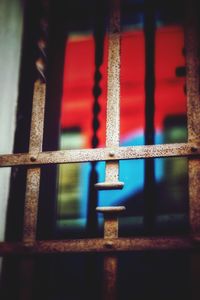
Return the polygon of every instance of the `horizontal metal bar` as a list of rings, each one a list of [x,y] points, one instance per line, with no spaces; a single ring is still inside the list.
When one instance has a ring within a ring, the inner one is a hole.
[[[157,145],[139,146],[119,147],[115,149],[107,148],[88,149],[72,150],[68,150],[45,152],[41,152],[34,156],[28,153],[11,154],[5,155],[0,155],[0,167],[4,167],[24,165],[34,165],[51,164],[74,163],[93,161],[127,160],[130,159],[153,158],[187,156],[193,157],[200,155],[200,144],[192,142],[194,143],[185,143],[163,144]],[[110,152],[114,153],[114,156],[110,157]]]
[[[38,241],[31,245],[29,245],[22,243],[18,243],[0,242],[0,256],[9,255],[31,255],[40,254],[63,253],[83,253],[108,252],[121,252],[132,251],[173,250],[200,250],[200,235],[195,236],[184,236],[152,237],[128,238],[123,238],[105,239],[101,238],[95,239],[86,239],[64,240]]]

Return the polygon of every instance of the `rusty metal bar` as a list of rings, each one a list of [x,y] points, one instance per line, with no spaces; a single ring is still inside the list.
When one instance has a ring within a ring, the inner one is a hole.
[[[39,193],[40,177],[40,168],[31,168],[27,170],[27,181],[25,201],[24,221],[23,238],[24,242],[33,242],[35,239],[36,234],[37,216],[37,210]]]
[[[104,269],[103,290],[103,299],[106,300],[112,300],[116,299],[116,294],[117,296],[116,289],[117,276],[118,260],[116,256],[117,255],[111,254],[113,255],[106,255],[104,258]],[[118,219],[118,214],[125,210],[125,206],[115,206],[117,207],[111,206],[113,207],[98,207],[95,209],[99,212],[104,214],[104,238],[105,240],[116,239],[118,238],[118,226],[119,228]],[[109,246],[109,240],[107,245]]]
[[[48,4],[45,0],[40,2],[43,15],[39,16],[40,26],[40,35],[37,42],[38,50],[38,56],[35,63],[37,74],[36,80],[34,84],[33,101],[32,108],[31,125],[29,147],[29,151],[30,159],[33,163],[36,159],[38,153],[42,151],[43,136],[44,118],[45,105],[46,93],[46,79],[45,75],[46,67],[46,51],[47,37],[48,33],[47,31],[48,27],[47,16]],[[40,168],[37,166],[31,166],[27,171],[27,179],[25,199],[24,217],[24,221],[23,242],[31,244],[35,242],[36,236],[37,219],[38,205],[39,192],[40,184]]]
[[[95,19],[94,32],[93,36],[95,44],[95,69],[94,73],[93,96],[92,119],[92,131],[93,129],[91,140],[91,147],[96,149],[99,145],[99,139],[98,134],[100,125],[99,114],[101,110],[101,106],[99,101],[99,97],[100,97],[102,93],[101,82],[102,79],[101,66],[103,62],[104,50],[104,42],[106,29],[105,26],[105,9],[104,4],[101,0],[96,3],[95,14]],[[98,173],[96,167],[97,167],[96,162],[91,162],[91,167],[89,175],[88,193],[87,216],[87,232],[90,237],[94,237],[97,236],[98,228],[98,224],[97,213],[95,209],[98,204],[98,192],[94,185],[98,182]]]
[[[199,75],[199,48],[197,19],[195,5],[195,1],[187,1],[187,8],[186,6],[187,16],[185,34],[186,60],[186,76],[187,98],[187,103],[188,107],[187,111],[188,121],[188,142],[200,142],[200,95],[199,84],[200,80]],[[189,159],[189,207],[190,225],[193,234],[200,231],[200,159]]]
[[[111,8],[111,12],[109,33],[108,64],[108,83],[107,106],[106,131],[106,147],[112,148],[109,154],[111,158],[115,156],[115,149],[119,147],[120,133],[120,0],[110,0]],[[106,171],[105,182],[96,184],[95,187],[100,190],[105,189],[122,189],[124,184],[124,183],[119,181],[119,161],[111,161],[106,163]]]
[[[105,239],[116,238],[118,237],[118,214],[124,211],[126,207],[122,206],[114,206],[108,207],[108,206],[106,207],[98,207],[96,208],[97,212],[103,213],[104,215],[104,237]]]
[[[58,253],[96,253],[100,252],[102,253],[113,252],[136,251],[153,251],[160,250],[158,251],[175,250],[187,250],[200,251],[200,235],[190,235],[186,236],[176,236],[154,237],[125,238],[109,239],[86,239],[64,240],[36,241],[31,246],[20,242],[16,243],[0,242],[0,256],[9,255],[32,255]]]
[[[139,159],[146,158],[177,157],[195,157],[200,155],[200,143],[194,142],[187,143],[182,143],[166,144],[143,146],[137,146],[119,147],[115,149],[115,153],[114,157],[109,156],[111,151],[112,153],[112,148],[85,149],[75,150],[48,151],[35,153],[34,154],[28,153],[10,154],[0,155],[0,167],[20,166],[27,165],[34,165],[32,166],[51,164],[74,163],[93,161],[107,161],[120,160]]]
[[[24,224],[23,241],[29,243],[33,243],[35,239],[36,235],[37,216],[38,202],[40,182],[40,168],[36,167],[32,167],[27,170],[27,175],[26,192],[25,199],[24,220]],[[33,105],[32,110],[32,116],[30,137],[29,152],[32,162],[35,158],[37,156],[38,152],[42,151],[43,130],[44,114],[45,99],[46,91],[46,85],[37,79],[34,85]]]
[[[34,160],[34,155],[37,155],[39,151],[40,153],[42,150],[43,135],[44,117],[45,96],[46,94],[46,84],[44,83],[39,80],[37,80],[34,85],[33,105],[32,110],[32,118],[30,135],[29,152],[32,156],[32,160]]]
[[[116,290],[117,274],[118,260],[116,256],[117,255],[111,254],[113,255],[106,255],[104,258],[104,269],[103,290],[103,299],[106,300],[112,300],[116,299]],[[125,210],[125,206],[114,206],[110,207],[98,207],[95,209],[99,212],[104,214],[104,240],[108,241],[108,247],[110,244],[109,240],[112,239],[117,239],[118,237],[118,217],[119,213],[120,213]]]
[[[103,299],[106,300],[112,300],[117,299],[117,276],[118,260],[115,254],[112,255],[106,255],[104,258],[104,270],[103,289]]]

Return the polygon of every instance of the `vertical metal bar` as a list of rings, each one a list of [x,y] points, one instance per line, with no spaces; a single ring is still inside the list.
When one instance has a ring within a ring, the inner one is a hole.
[[[111,0],[111,12],[110,23],[109,38],[108,61],[108,83],[107,106],[106,133],[106,146],[114,149],[110,152],[110,156],[114,158],[115,152],[115,148],[119,147],[120,135],[120,0]],[[96,188],[101,189],[122,189],[124,184],[121,182],[119,182],[119,161],[111,161],[106,163],[106,171],[105,182],[95,184]]]
[[[106,214],[105,218],[104,227],[104,237],[105,239],[114,238],[118,237],[118,223],[117,216],[113,215],[115,216],[107,216]]]
[[[104,268],[103,289],[103,299],[106,300],[115,300],[117,297],[116,288],[117,284],[117,276],[118,260],[116,256],[117,255],[106,255],[104,258],[104,264],[103,268]],[[115,214],[105,213],[104,220],[104,239],[110,239],[117,238],[118,236],[118,219],[116,215]]]
[[[108,58],[108,84],[107,107],[106,132],[106,147],[109,147],[113,149],[110,153],[110,157],[115,157],[115,148],[119,148],[120,136],[120,0],[110,0],[111,9],[109,41]],[[118,261],[116,255],[108,255],[104,257],[104,261],[103,300],[113,300],[117,298],[116,292],[117,268]],[[116,238],[118,237],[118,225],[117,212],[126,209],[123,207],[101,207],[96,210],[105,214],[104,223],[104,236],[105,240]],[[124,184],[125,183],[119,181],[119,161],[106,162],[106,171],[105,182],[94,185],[99,189],[122,189]]]
[[[38,154],[42,151],[43,137],[44,118],[46,94],[46,79],[45,75],[46,65],[46,57],[47,29],[48,25],[46,17],[43,13],[47,13],[47,6],[48,4],[46,0],[41,0],[39,7],[39,11],[42,11],[42,15],[40,18],[40,37],[37,42],[39,53],[36,63],[37,77],[34,85],[32,109],[31,124],[29,147],[30,158],[32,162],[36,161]],[[34,244],[36,237],[37,224],[38,204],[40,185],[40,181],[41,169],[38,167],[30,167],[27,171],[26,191],[25,196],[24,219],[23,238],[23,242],[29,245]],[[33,299],[33,289],[34,267],[34,260],[30,258],[22,258],[20,273],[21,280],[20,291],[20,299],[22,300]],[[25,278],[25,286],[23,283]]]
[[[33,99],[32,114],[31,127],[30,136],[29,153],[33,154],[32,160],[36,160],[38,158],[33,156],[36,154],[36,156],[38,152],[42,151],[43,134],[44,120],[45,96],[46,98],[46,84],[39,80],[37,80],[34,85],[34,92]]]
[[[188,135],[188,141],[193,142],[200,143],[200,110],[199,71],[199,45],[198,36],[197,29],[198,31],[197,14],[195,6],[196,1],[192,1],[186,0],[186,10],[187,16],[185,34],[186,58],[186,79],[187,99]],[[189,211],[190,223],[191,229],[194,234],[200,232],[200,165],[200,160],[190,158],[189,161]],[[198,149],[193,149],[194,151]]]
[[[29,147],[29,152],[31,155],[31,161],[36,161],[38,153],[42,150],[43,135],[44,119],[45,101],[46,95],[46,80],[45,76],[46,62],[46,56],[47,30],[48,24],[46,20],[46,16],[42,16],[40,20],[40,37],[37,42],[39,53],[38,57],[36,61],[37,79],[35,82],[34,87],[32,110],[31,125]],[[36,236],[37,219],[38,205],[39,191],[40,185],[40,168],[36,167],[32,167],[27,169],[27,178],[25,199],[24,218],[24,223],[23,242],[30,244],[34,243]],[[41,2],[42,7],[40,8],[46,13],[47,6],[47,2],[44,0],[44,2]]]
[[[27,178],[25,200],[24,225],[23,239],[25,243],[34,243],[36,236],[37,215],[38,205],[39,191],[40,183],[40,168],[28,168],[27,173]],[[29,152],[31,155],[31,160],[33,161],[37,160],[37,155],[42,149],[43,132],[44,120],[44,111],[46,90],[46,86],[42,81],[37,80],[34,85],[34,92],[33,101],[32,116],[30,138]]]
[[[111,10],[112,10],[111,14],[110,27],[109,42],[108,65],[108,91],[107,112],[106,135],[106,147],[119,147],[120,121],[120,4],[119,0],[111,1]]]
[[[186,60],[186,82],[187,104],[188,139],[188,142],[195,142],[200,143],[200,96],[199,83],[200,85],[199,76],[199,48],[198,33],[197,12],[198,10],[195,5],[196,1],[192,0],[186,0],[186,17],[185,38]],[[200,159],[196,159],[188,158],[189,194],[189,218],[191,233],[194,234],[200,232]],[[200,262],[199,255],[192,254],[190,257],[191,269],[190,273],[191,279],[191,289],[192,299],[199,299],[199,291],[198,277]],[[193,152],[198,149],[193,148]]]
[[[95,209],[99,212],[104,214],[104,238],[106,239],[117,238],[118,236],[118,214],[124,211],[126,207],[122,206],[108,206],[106,207],[98,207]]]
[[[117,299],[117,274],[118,260],[116,256],[117,255],[111,254],[113,255],[106,255],[104,258],[104,269],[103,290],[103,299],[106,300],[113,300]],[[125,206],[119,206],[115,207],[98,207],[95,209],[99,212],[104,213],[104,239],[108,241],[107,244],[108,247],[112,246],[112,241],[110,244],[109,239],[114,239],[118,238],[118,214],[125,210]]]
[[[154,1],[148,2],[150,1],[146,0],[145,3],[144,22],[145,44],[145,108],[145,145],[151,145],[155,143],[155,130],[154,125],[155,103],[154,95],[155,93],[155,12]],[[144,227],[145,233],[151,234],[153,231],[155,219],[155,204],[156,200],[155,185],[155,163],[153,158],[145,160],[144,164],[145,164],[144,192]]]
[[[118,261],[116,255],[109,255],[104,257],[104,270],[103,289],[103,299],[106,300],[113,300],[117,299],[117,288],[116,290],[117,282],[117,273]]]

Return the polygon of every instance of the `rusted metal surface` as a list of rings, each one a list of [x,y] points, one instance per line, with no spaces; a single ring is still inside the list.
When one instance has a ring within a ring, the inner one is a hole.
[[[111,6],[112,6],[111,10],[110,27],[109,31],[108,66],[108,83],[107,106],[107,110],[106,131],[106,147],[119,147],[120,129],[120,7],[119,0],[112,0]]]
[[[187,12],[188,14],[188,18],[185,31],[185,36],[186,58],[186,78],[187,96],[187,100],[188,132],[188,142],[195,142],[193,141],[200,142],[200,123],[199,119],[200,115],[199,82],[199,54],[198,56],[199,47],[197,21],[195,21],[195,13],[193,12],[194,8],[192,8],[191,1],[189,1]]]
[[[103,218],[105,218],[104,223],[104,237],[105,239],[116,238],[118,237],[118,220],[116,216],[115,215],[109,216],[107,215]]]
[[[156,51],[155,47],[156,31],[156,17],[155,0],[144,0],[144,32],[145,54],[145,77],[144,81],[145,93],[145,124],[144,133],[145,145],[151,145],[155,144],[155,81],[155,61]],[[146,159],[144,162],[144,214],[144,230],[146,234],[151,235],[155,231],[156,209],[157,200],[156,193],[155,163],[155,159]]]
[[[126,209],[125,208],[124,206],[107,206],[105,207],[101,206],[103,207],[98,207],[95,209],[99,212],[104,213],[104,215],[111,215],[116,214],[117,216],[117,214],[122,212]]]
[[[33,100],[32,107],[31,125],[29,145],[29,149],[30,161],[33,162],[36,160],[38,153],[42,151],[43,136],[44,118],[45,105],[46,95],[46,79],[45,75],[46,67],[46,49],[48,29],[48,24],[47,19],[45,14],[40,17],[40,36],[37,42],[38,50],[38,56],[36,60],[35,65],[37,73],[37,78],[34,84]],[[27,171],[27,178],[25,199],[24,216],[24,226],[23,239],[24,243],[31,244],[35,242],[36,236],[37,219],[38,207],[39,191],[40,187],[40,175],[41,171],[39,167],[31,167]],[[44,0],[40,2],[43,13],[47,14],[48,2]]]
[[[26,193],[25,203],[24,216],[24,227],[23,238],[24,242],[29,243],[33,242],[34,241],[36,236],[37,216],[37,211],[39,194],[40,180],[40,168],[31,168],[27,170],[27,174]]]
[[[104,258],[104,265],[103,292],[103,299],[106,300],[112,300],[116,299],[116,294],[117,284],[116,286],[117,278],[117,270],[118,260],[115,254],[111,255],[106,255]],[[96,209],[98,210],[98,211],[103,213],[104,215],[104,238],[105,240],[114,239],[118,238],[118,227],[119,227],[117,214],[125,209],[124,207],[100,207]],[[106,245],[109,245],[109,241],[108,244]]]
[[[189,204],[189,208],[190,224],[192,232],[195,233],[200,232],[200,160],[193,159],[195,160],[190,159],[189,162]]]
[[[104,238],[106,239],[110,239],[117,238],[118,236],[118,215],[125,210],[125,207],[123,206],[113,206],[109,207],[98,207],[95,209],[99,212],[104,214]]]
[[[175,157],[195,157],[200,155],[200,143],[191,142],[189,143],[182,143],[166,144],[143,146],[137,146],[119,147],[114,151],[115,155],[111,158],[109,154],[114,149],[110,148],[87,149],[73,150],[49,151],[36,153],[32,154],[28,153],[11,154],[5,155],[0,155],[0,167],[18,166],[27,165],[36,165],[54,164],[87,162],[90,161],[104,161],[137,159],[148,158]]]
[[[114,158],[115,154],[115,148],[119,148],[120,136],[120,0],[110,0],[111,8],[109,40],[108,59],[108,84],[107,107],[106,132],[106,147],[110,147],[114,150],[109,151],[109,157]],[[114,255],[104,257],[103,300],[112,300],[116,299],[117,262],[117,257]],[[125,208],[123,207],[102,207],[97,209],[97,211],[104,213],[104,240],[115,239],[118,237],[118,221],[117,214]],[[106,171],[105,182],[96,184],[95,187],[101,190],[106,189],[110,190],[115,189],[123,189],[124,183],[119,181],[119,161],[113,160],[106,162]]]
[[[187,95],[187,99],[188,135],[188,141],[200,143],[200,95],[199,84],[200,80],[199,75],[199,44],[198,35],[197,18],[195,10],[195,1],[187,1],[187,16],[185,34],[186,56],[186,77]],[[190,224],[192,232],[195,233],[200,231],[200,159],[189,159],[189,206]]]
[[[112,239],[86,239],[64,240],[37,241],[30,245],[18,242],[19,243],[14,243],[0,242],[0,255],[33,255],[53,253],[95,253],[99,252],[104,253],[110,252],[139,251],[154,251],[159,250],[163,251],[170,250],[189,250],[200,251],[200,235],[194,235],[192,236],[177,236],[155,237],[122,238]]]
[[[29,243],[33,243],[36,237],[37,216],[38,208],[38,203],[40,183],[40,168],[36,167],[32,167],[27,170],[27,178],[25,199],[24,218],[24,227],[23,238],[24,242]],[[30,161],[34,162],[36,157],[40,151],[42,151],[43,132],[44,120],[44,111],[46,91],[46,87],[44,83],[39,80],[35,81],[34,89],[32,115],[31,125],[30,140],[29,149]]]
[[[114,149],[119,147],[120,135],[120,2],[121,1],[117,0],[110,1],[111,5],[111,12],[109,34],[108,57],[108,83],[107,106],[106,129],[106,147],[110,147]],[[106,163],[106,171],[105,182],[95,184],[96,188],[101,190],[104,189],[122,189],[124,184],[124,183],[119,181],[119,162],[114,160]],[[115,156],[115,153],[112,149],[109,154],[111,158]]]
[[[43,134],[44,120],[45,99],[46,93],[46,84],[43,83],[39,80],[37,80],[34,85],[33,105],[32,110],[32,124],[30,134],[29,152],[34,156],[34,152],[37,156],[37,153],[42,151]]]
[[[104,270],[103,289],[103,299],[106,300],[112,300],[117,299],[117,273],[118,261],[116,256],[114,255],[109,255],[104,257]]]
[[[35,240],[36,234],[37,219],[38,203],[40,183],[40,168],[36,167],[32,167],[27,170],[26,192],[25,197],[24,220],[24,225],[23,240],[27,243],[31,243]],[[33,105],[32,110],[32,118],[30,136],[29,153],[30,157],[30,161],[35,161],[35,157],[37,156],[38,152],[42,152],[43,131],[44,121],[44,110],[46,90],[46,85],[39,80],[37,80],[34,85]]]

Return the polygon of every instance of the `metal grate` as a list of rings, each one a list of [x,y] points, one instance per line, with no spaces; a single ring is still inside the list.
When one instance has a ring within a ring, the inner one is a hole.
[[[105,148],[91,149],[49,151],[42,152],[42,144],[46,87],[43,70],[45,67],[42,56],[44,44],[41,45],[41,41],[38,42],[41,56],[37,60],[36,65],[38,72],[38,77],[35,83],[34,88],[29,152],[16,154],[0,155],[0,167],[28,166],[24,227],[24,239],[23,243],[14,244],[10,243],[0,243],[0,251],[2,255],[13,251],[29,253],[51,251],[55,252],[84,251],[110,251],[109,247],[104,247],[104,242],[102,239],[92,240],[95,247],[91,248],[89,240],[63,241],[58,241],[56,247],[53,241],[45,242],[37,241],[35,236],[37,219],[37,208],[40,177],[40,165],[101,161],[106,161],[107,165],[106,172],[107,175],[105,183],[97,183],[95,187],[102,189],[122,188],[123,183],[118,181],[118,162],[119,160],[173,157],[188,157],[189,163],[190,207],[190,220],[192,237],[176,238],[171,239],[172,243],[168,244],[169,238],[162,238],[120,239],[113,241],[111,249],[120,250],[135,250],[148,248],[155,249],[171,248],[178,247],[187,247],[197,246],[198,235],[200,224],[200,218],[198,218],[200,213],[199,196],[199,187],[198,182],[200,174],[200,166],[199,162],[200,148],[200,124],[199,119],[200,113],[199,90],[199,63],[197,49],[197,35],[195,21],[192,12],[192,5],[189,3],[187,24],[185,33],[187,75],[188,130],[188,143],[183,143],[137,146],[119,147],[119,77],[120,55],[119,42],[120,36],[118,31],[114,28],[114,34],[110,33],[110,42],[109,47],[110,57],[110,61],[108,73],[108,82],[110,93],[108,96],[107,119],[107,143]],[[113,12],[113,17],[116,22],[120,21]],[[47,31],[46,22],[43,26],[43,30]],[[166,239],[166,248],[163,244]],[[48,244],[48,249],[44,246]],[[115,93],[111,93],[114,89]]]
[[[199,67],[197,33],[197,28],[193,12],[192,1],[188,1],[187,14],[187,20],[185,30],[186,64],[187,73],[188,137],[188,143],[119,147],[120,105],[120,9],[119,0],[111,0],[112,10],[110,21],[109,50],[108,85],[106,148],[73,150],[42,152],[42,144],[46,91],[45,72],[45,61],[44,56],[48,24],[45,18],[41,24],[41,38],[38,42],[39,51],[40,55],[36,62],[38,74],[34,87],[29,153],[0,155],[0,167],[26,166],[29,168],[27,172],[26,193],[24,215],[24,226],[23,241],[15,243],[0,242],[0,255],[14,254],[33,255],[45,253],[107,252],[104,263],[105,273],[105,282],[112,281],[105,286],[105,299],[113,299],[116,276],[117,260],[113,253],[122,251],[185,249],[195,249],[200,248],[200,187],[199,183],[200,177],[200,112],[199,89]],[[97,210],[105,214],[104,238],[50,241],[36,241],[36,231],[41,165],[70,163],[75,162],[85,162],[106,161],[106,181],[102,183],[96,183],[96,189],[123,189],[123,183],[119,181],[119,160],[144,158],[149,159],[159,157],[187,157],[189,162],[189,209],[191,232],[185,236],[122,238],[118,237],[118,227],[117,214],[125,209],[124,207],[97,208]]]

